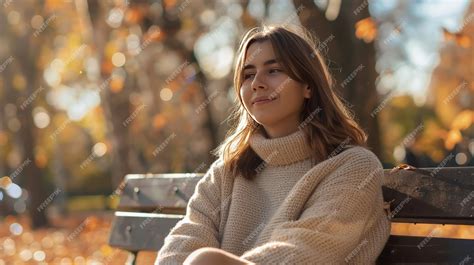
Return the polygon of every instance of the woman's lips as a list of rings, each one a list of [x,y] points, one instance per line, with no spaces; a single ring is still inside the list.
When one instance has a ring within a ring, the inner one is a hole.
[[[271,98],[273,99],[269,99],[260,101],[254,102],[254,105],[262,105],[273,101],[277,99],[278,98]]]

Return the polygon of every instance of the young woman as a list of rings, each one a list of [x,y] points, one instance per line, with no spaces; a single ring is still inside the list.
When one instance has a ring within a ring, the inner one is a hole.
[[[390,223],[383,209],[382,184],[383,168],[374,154],[365,148],[366,136],[351,116],[332,87],[330,76],[315,43],[307,31],[291,29],[279,26],[265,26],[249,30],[241,41],[236,62],[234,84],[239,103],[234,116],[236,124],[217,151],[218,158],[199,183],[188,205],[185,218],[172,229],[159,253],[155,264],[326,264],[374,264],[390,235]]]

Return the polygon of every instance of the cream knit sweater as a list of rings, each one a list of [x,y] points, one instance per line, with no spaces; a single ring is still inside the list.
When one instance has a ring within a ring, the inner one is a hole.
[[[234,177],[223,172],[223,163],[221,159],[216,160],[198,184],[195,192],[188,203],[186,215],[171,231],[157,257],[155,264],[181,264],[191,252],[203,247],[213,247],[222,249],[258,264],[374,264],[390,235],[390,223],[383,209],[382,184],[383,171],[380,162],[373,153],[364,148],[355,146],[314,165],[310,149],[303,132],[299,130],[285,137],[269,139],[260,134],[253,135],[250,139],[251,148],[265,161],[257,170],[257,176],[252,182],[240,176]]]

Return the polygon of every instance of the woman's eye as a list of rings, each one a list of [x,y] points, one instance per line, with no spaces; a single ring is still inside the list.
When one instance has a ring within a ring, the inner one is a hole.
[[[247,79],[255,75],[256,74],[251,73],[253,74],[244,74],[244,79]]]
[[[255,73],[250,73],[248,74],[244,74],[244,80],[246,80],[247,79],[255,76]],[[268,70],[269,73],[272,74],[270,73],[275,73],[282,72],[282,70],[280,69],[275,69],[277,68]]]

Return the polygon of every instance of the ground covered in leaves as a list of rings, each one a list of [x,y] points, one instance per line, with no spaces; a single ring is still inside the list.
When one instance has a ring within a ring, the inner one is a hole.
[[[102,212],[94,213],[89,212],[71,214],[65,217],[51,218],[52,227],[35,230],[31,230],[29,223],[29,219],[25,216],[8,216],[0,220],[0,265],[33,264],[72,264],[77,265],[122,264],[128,259],[128,252],[113,248],[107,244],[113,213],[106,213]],[[157,253],[149,252],[141,252],[138,257],[137,264],[152,264]]]
[[[51,227],[35,230],[30,229],[29,220],[26,216],[8,216],[0,220],[0,265],[39,264],[89,265],[116,264],[124,264],[128,257],[128,252],[110,247],[107,243],[112,220],[113,212],[97,211],[99,212],[84,212],[71,214],[54,218],[50,217]],[[392,223],[392,234],[432,237],[449,237],[474,239],[474,228],[470,226],[437,225],[419,224],[400,224]],[[152,264],[156,256],[156,252],[141,252],[138,256],[137,264]]]

